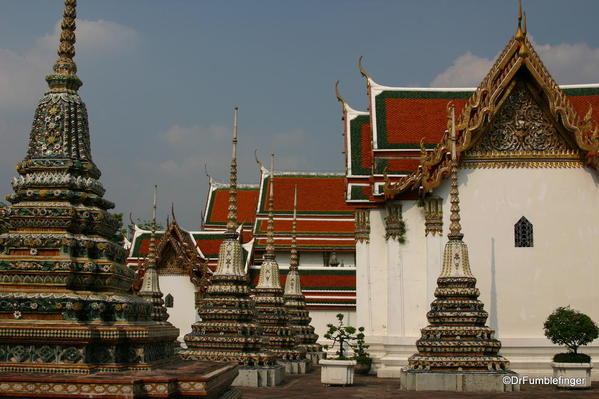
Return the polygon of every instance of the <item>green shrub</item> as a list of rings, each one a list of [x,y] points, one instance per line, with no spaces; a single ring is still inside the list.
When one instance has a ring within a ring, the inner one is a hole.
[[[559,353],[553,356],[553,361],[557,363],[590,363],[591,357],[585,354],[576,353],[578,354],[567,352],[569,353]]]
[[[599,336],[599,329],[595,323],[586,315],[577,311],[572,309],[569,307],[559,307],[548,317],[544,324],[545,335],[555,344],[566,346],[571,354],[577,354],[578,348],[591,342]]]

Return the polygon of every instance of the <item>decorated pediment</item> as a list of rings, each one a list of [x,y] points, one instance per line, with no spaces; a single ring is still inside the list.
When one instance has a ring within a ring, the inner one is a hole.
[[[583,166],[582,155],[580,150],[573,141],[568,139],[561,126],[555,122],[547,106],[539,95],[532,94],[536,89],[522,80],[516,80],[511,83],[494,116],[486,127],[479,130],[478,134],[473,137],[471,147],[462,154],[462,165],[466,167],[510,167]]]
[[[519,19],[518,29],[483,80],[461,108],[459,114],[455,115],[456,151],[461,166],[506,167],[570,167],[587,165],[599,171],[599,122],[590,103],[584,116],[576,110],[573,104],[551,76],[526,36],[526,25],[522,27]],[[422,138],[421,143],[421,154],[418,170],[395,182],[385,175],[384,193],[386,198],[393,198],[400,193],[416,189],[422,195],[429,193],[449,175],[451,139],[447,133],[451,128],[451,118],[448,117],[448,129],[432,151],[427,151]],[[454,109],[451,100],[448,104],[448,111]]]

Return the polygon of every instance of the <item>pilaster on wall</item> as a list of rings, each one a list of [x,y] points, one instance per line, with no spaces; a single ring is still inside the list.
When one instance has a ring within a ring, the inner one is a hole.
[[[357,209],[355,212],[355,222],[356,226],[355,230],[356,248],[356,310],[357,326],[364,326],[366,334],[372,333],[373,328],[372,321],[372,294],[371,267],[369,254],[370,248],[370,209]]]
[[[385,210],[380,208],[369,209],[369,217],[371,229],[368,250],[368,269],[370,281],[370,306],[368,310],[371,321],[371,334],[378,335],[386,335],[388,331],[388,297],[391,296],[388,290],[388,271],[387,242],[385,238]]]
[[[440,274],[442,262],[443,242],[443,214],[442,210],[443,202],[442,198],[435,197],[424,200],[425,231],[426,241],[426,293],[427,303],[430,304],[434,299],[434,292],[437,286],[437,279]]]
[[[397,201],[387,201],[385,205],[386,214],[385,221],[385,232],[386,230],[385,239],[387,240],[391,239],[403,243],[405,240],[405,234],[406,230],[402,215],[402,205]]]
[[[443,216],[442,210],[443,202],[442,198],[432,197],[424,200],[425,226],[425,235],[428,237],[429,233],[434,236],[437,235],[442,236]]]
[[[397,201],[387,201],[385,208],[386,215],[385,220],[385,236],[387,251],[387,285],[386,289],[388,294],[387,313],[388,332],[396,335],[405,336],[405,292],[404,264],[400,247],[405,241],[406,226],[403,219],[402,210],[402,205]]]

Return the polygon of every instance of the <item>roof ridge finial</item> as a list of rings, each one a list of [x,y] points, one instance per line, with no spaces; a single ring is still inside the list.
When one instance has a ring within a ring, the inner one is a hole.
[[[358,60],[358,62],[359,70],[363,77],[364,77],[369,80],[370,80],[370,76],[368,74],[365,70],[363,66],[362,61],[364,57],[362,56],[360,56]]]
[[[461,231],[460,219],[459,197],[458,184],[457,167],[458,165],[456,144],[457,138],[455,128],[455,107],[452,102],[448,107],[451,118],[451,128],[450,132],[451,148],[451,179],[450,200],[451,204],[450,227],[450,232],[447,237],[451,240],[462,240],[463,234]]]
[[[64,9],[61,24],[60,43],[58,47],[57,53],[59,57],[56,61],[53,67],[54,73],[49,75],[46,79],[51,89],[65,89],[75,91],[83,84],[76,75],[77,69],[76,65],[73,59],[75,55],[75,47],[76,37],[75,33],[76,27],[76,10],[77,0],[64,0]]]
[[[230,236],[238,236],[236,231],[238,223],[237,210],[237,147],[238,107],[234,107],[233,139],[232,137],[232,153],[230,171],[229,202],[227,226],[227,234]]]
[[[274,236],[274,161],[275,155],[271,153],[271,165],[269,189],[268,210],[267,240],[266,241],[266,253],[264,257],[266,259],[275,259]]]
[[[292,235],[291,239],[290,260],[290,271],[298,271],[299,262],[297,248],[297,185],[295,185],[294,188],[293,218],[292,221]]]
[[[335,84],[335,92],[337,100],[342,103],[342,104],[345,108],[346,103],[345,99],[341,96],[339,89],[339,86],[340,82],[338,79]]]
[[[515,39],[519,41],[523,41],[526,34],[525,33],[522,28],[523,11],[522,10],[522,0],[518,0],[518,19],[517,30],[515,34]]]

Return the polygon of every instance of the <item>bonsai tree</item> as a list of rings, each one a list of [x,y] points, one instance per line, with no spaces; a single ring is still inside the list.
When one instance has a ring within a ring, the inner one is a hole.
[[[323,338],[325,338],[333,341],[331,347],[339,346],[336,352],[337,357],[336,360],[347,360],[345,348],[351,345],[349,344],[357,338],[354,336],[356,329],[351,326],[345,326],[343,323],[344,314],[337,314],[338,323],[337,325],[327,324],[328,329]],[[325,350],[329,348],[329,345],[324,345]]]
[[[555,355],[553,360],[556,362],[573,363],[589,363],[591,358],[587,355],[578,353],[578,348],[591,342],[595,339],[599,337],[599,328],[591,318],[584,314],[573,309],[569,307],[559,307],[548,317],[544,324],[544,331],[546,336],[555,344],[566,346],[568,349],[568,353],[560,353]]]
[[[339,346],[336,354],[337,356],[336,360],[348,360],[346,348],[351,348],[354,353],[352,359],[356,360],[358,363],[370,366],[372,362],[369,353],[365,350],[370,346],[365,344],[364,326],[357,329],[351,326],[345,326],[343,323],[344,314],[337,314],[336,318],[338,319],[337,325],[327,324],[328,330],[324,335],[324,338],[334,341],[331,347]],[[329,348],[329,345],[324,345],[325,350]]]

